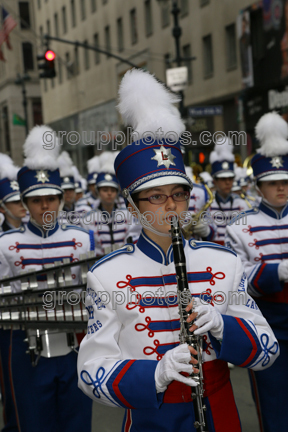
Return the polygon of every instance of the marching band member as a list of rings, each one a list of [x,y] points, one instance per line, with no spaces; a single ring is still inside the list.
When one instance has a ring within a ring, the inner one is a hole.
[[[119,192],[119,184],[115,175],[114,167],[108,163],[101,168],[104,170],[97,175],[96,184],[96,190],[100,200],[100,204],[92,211],[82,217],[82,226],[93,230],[94,234],[96,255],[104,255],[118,249],[126,243],[127,238],[131,236],[134,243],[138,240],[141,230],[141,225],[136,223],[136,221],[127,209],[119,209],[116,204]]]
[[[233,154],[233,148],[231,140],[227,137],[226,137],[225,141],[217,142],[214,150],[210,155],[210,162],[212,166],[211,176],[212,175],[216,191],[214,200],[211,206],[211,215],[217,227],[217,231],[213,240],[217,244],[224,245],[226,226],[236,214],[249,209],[248,204],[236,194],[231,193],[233,182],[235,176],[233,164],[235,158]]]
[[[275,113],[268,113],[261,117],[256,127],[256,135],[261,145],[251,162],[258,191],[262,197],[262,201],[258,208],[245,212],[245,226],[243,222],[244,216],[237,218],[227,226],[226,245],[230,247],[241,257],[248,280],[248,292],[255,298],[258,306],[272,328],[279,342],[280,348],[280,355],[271,368],[266,371],[250,371],[252,388],[257,408],[261,430],[267,432],[286,430],[288,421],[288,415],[286,408],[286,391],[288,383],[287,372],[288,350],[288,298],[287,294],[288,286],[288,208],[287,204],[288,192],[288,127],[285,120]],[[270,343],[263,337],[263,342],[270,352]]]
[[[88,192],[84,197],[84,198],[86,202],[90,205],[92,209],[96,208],[99,204],[99,198],[98,198],[95,185],[96,185],[96,180],[97,176],[100,171],[100,165],[99,156],[94,156],[94,157],[87,161],[88,174],[87,178]]]
[[[56,158],[59,150],[59,144],[50,150],[44,149],[43,135],[47,131],[54,132],[46,126],[35,126],[27,137],[24,145],[25,165],[18,173],[18,180],[22,201],[29,210],[30,218],[28,225],[3,233],[0,237],[0,276],[17,276],[24,270],[33,268],[37,270],[43,269],[45,264],[69,258],[71,262],[79,259],[80,255],[94,249],[93,233],[88,232],[79,227],[58,224],[57,217],[62,201],[63,192]],[[18,430],[23,432],[82,431],[91,432],[91,403],[77,388],[77,376],[76,369],[77,355],[67,344],[66,334],[55,331],[46,331],[42,339],[43,349],[37,367],[32,367],[29,357],[26,352],[25,332],[21,330],[11,331],[11,338],[9,363],[11,384],[17,419]],[[80,283],[80,268],[74,267],[72,277],[74,284]],[[46,288],[45,275],[39,279],[39,287]],[[19,291],[20,287],[16,282],[13,290]]]
[[[20,199],[19,186],[17,180],[17,173],[19,169],[18,167],[14,166],[12,159],[8,156],[4,154],[0,154],[0,211],[4,216],[0,229],[5,232],[11,229],[18,228],[23,224],[23,219],[26,215],[26,211],[22,204]]]
[[[127,245],[103,258],[94,265],[88,275],[86,305],[89,312],[88,331],[80,346],[78,361],[79,387],[94,400],[112,407],[125,407],[126,411],[122,431],[195,431],[193,406],[190,387],[196,384],[192,377],[183,376],[180,372],[192,373],[197,362],[191,355],[197,351],[186,344],[179,345],[179,322],[175,269],[170,233],[171,217],[177,215],[181,221],[182,211],[187,211],[192,182],[186,175],[179,143],[166,138],[154,141],[153,135],[140,139],[124,148],[115,160],[115,171],[130,210],[136,212],[143,226],[143,231],[136,245]],[[239,289],[252,301],[246,290],[246,281],[240,258],[227,248],[208,242],[198,242],[193,240],[184,243],[189,287],[193,296],[197,299],[204,290],[208,301],[197,305],[189,319],[197,318],[195,324],[189,328],[204,337],[203,363],[206,411],[208,430],[217,432],[240,431],[241,427],[230,382],[227,361],[231,361],[240,366],[259,370],[272,365],[278,354],[278,345],[273,333],[260,311],[245,304],[240,306],[233,296],[227,299],[229,291],[237,295]],[[132,70],[125,74],[120,87],[120,110],[126,124],[130,125],[142,136],[145,131],[158,131],[160,126],[164,132],[172,131],[179,137],[185,128],[177,110],[173,105],[178,99],[170,93],[149,74],[141,70]],[[217,300],[217,291],[222,293],[221,306]]]
[[[4,232],[17,228],[23,225],[23,219],[26,215],[26,211],[20,199],[19,186],[17,180],[18,167],[14,166],[12,159],[8,156],[1,153],[0,156],[0,214],[3,215],[3,221],[1,225],[1,231]],[[3,415],[4,425],[3,432],[18,432],[16,417],[11,389],[9,379],[9,362],[10,330],[0,328],[0,381],[3,409]]]
[[[81,200],[76,203],[76,195],[74,175],[73,168],[73,163],[67,151],[63,151],[60,155],[57,160],[59,166],[61,181],[61,188],[63,191],[63,196],[64,204],[62,212],[61,211],[60,221],[65,223],[69,223],[75,225],[80,225],[80,219],[82,212],[91,212],[91,207],[86,204]]]
[[[193,189],[191,192],[189,205],[188,210],[190,215],[196,215],[201,213],[209,199],[208,193],[204,185],[195,182],[193,178],[193,171],[191,167],[186,167],[185,165],[185,170],[188,177],[192,180],[193,184]],[[192,225],[191,228],[193,235],[196,239],[202,239],[208,241],[212,241],[214,237],[216,231],[216,227],[211,218],[209,206],[205,212],[206,213],[205,218],[200,215],[199,219],[195,225],[196,226]],[[210,223],[207,222],[210,221]]]

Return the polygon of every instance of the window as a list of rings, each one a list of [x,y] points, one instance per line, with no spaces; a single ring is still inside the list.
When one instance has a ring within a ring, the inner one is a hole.
[[[108,3],[108,0],[102,0],[102,3],[103,5]]]
[[[233,24],[226,26],[225,30],[226,38],[226,60],[227,70],[233,69],[237,67],[236,45],[236,32],[235,25],[233,22]]]
[[[34,99],[32,102],[33,121],[33,126],[38,125],[42,125],[43,123],[42,110],[41,99]]]
[[[72,72],[71,65],[72,67],[70,60],[70,53],[68,52],[67,51],[65,55],[66,65],[67,75],[67,79],[70,79],[72,76]]]
[[[73,75],[78,75],[80,70],[79,65],[79,51],[77,46],[75,46],[74,49],[74,60]],[[86,49],[85,51],[87,51]]]
[[[187,66],[188,72],[188,84],[191,84],[192,82],[192,61],[187,60],[186,62],[184,59],[184,65]],[[183,59],[192,57],[191,52],[191,48],[190,44],[186,44],[188,45],[183,46],[183,56],[185,58]]]
[[[76,17],[75,4],[75,0],[71,0],[71,17],[72,27],[75,27],[76,25]]]
[[[106,26],[104,31],[105,35],[105,47],[106,51],[110,52],[111,50],[110,32],[110,27],[108,26]],[[110,58],[110,56],[108,55],[105,57]]]
[[[124,47],[123,34],[123,23],[122,18],[118,18],[120,19],[117,19],[117,34],[118,46],[118,50],[119,52],[123,51]]]
[[[80,0],[81,10],[81,19],[84,20],[86,19],[86,0]]]
[[[57,37],[59,37],[59,28],[58,19],[58,15],[56,12],[54,15],[54,19],[55,35]]]
[[[145,3],[145,25],[146,35],[147,37],[153,34],[153,28],[152,13],[151,0],[146,0]]]
[[[57,59],[58,71],[58,80],[59,84],[61,84],[63,80],[62,71],[62,63],[60,58]]]
[[[166,70],[170,68],[171,67],[170,62],[170,53],[166,53],[164,56],[164,73],[166,78]]]
[[[210,2],[210,0],[200,0],[200,7],[202,7],[208,5]]]
[[[30,20],[29,7],[29,3],[27,2],[19,2],[19,7],[20,25],[21,29],[26,29],[30,28]]]
[[[67,31],[67,21],[66,12],[66,8],[64,5],[62,8],[62,21],[63,29],[63,33],[64,35]]]
[[[91,11],[93,14],[96,10],[97,9],[96,0],[91,0]]]
[[[210,35],[203,37],[203,50],[204,70],[204,78],[208,78],[212,76],[214,68],[213,67],[213,62],[212,43],[212,37],[213,36]]]
[[[10,154],[11,154],[10,135],[9,127],[10,121],[9,123],[8,107],[4,105],[2,115],[3,120],[3,124],[5,145],[6,151]]]
[[[41,9],[41,0],[39,0],[37,1],[38,9]]]
[[[165,27],[169,25],[170,23],[170,4],[168,1],[167,4],[161,6],[161,17],[162,27]]]
[[[130,11],[130,18],[131,36],[131,42],[132,44],[136,44],[138,39],[137,28],[136,14],[136,10],[135,8]]]
[[[47,34],[50,35],[51,35],[50,20],[47,20],[46,23]]]
[[[84,48],[84,66],[85,70],[88,70],[90,68],[89,55],[90,54],[88,49]],[[86,39],[84,42],[85,45],[88,45],[88,41]]]
[[[40,25],[39,30],[41,41],[41,48],[43,45],[43,26],[41,26]]]
[[[183,17],[189,14],[189,0],[181,0],[180,3],[181,17]]]
[[[34,70],[33,51],[33,47],[31,43],[29,42],[26,42],[22,43],[22,48],[23,58],[24,70],[25,72],[29,70]]]
[[[98,34],[94,34],[94,45],[95,47],[99,47],[99,36]],[[101,54],[97,51],[95,51],[95,64],[99,64],[100,62],[100,58]]]

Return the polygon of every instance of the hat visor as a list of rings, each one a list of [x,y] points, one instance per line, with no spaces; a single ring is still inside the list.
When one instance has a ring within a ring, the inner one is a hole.
[[[233,187],[232,187],[231,191],[233,192],[237,191],[240,191],[241,189],[241,187],[237,186]]]
[[[288,173],[272,173],[274,174],[269,174],[260,178],[256,179],[258,181],[271,181],[284,180],[288,180]]]
[[[224,172],[217,174],[216,172],[213,177],[217,179],[218,178],[230,178],[235,177],[235,173],[231,172]]]
[[[65,190],[70,189],[75,189],[75,185],[71,183],[69,184],[61,185],[61,189]]]
[[[99,182],[96,186],[97,188],[106,187],[112,187],[118,190],[119,188],[119,184],[115,183],[116,182],[102,181],[104,182]]]
[[[77,194],[85,191],[81,188],[76,188],[75,190],[75,194],[76,192]]]
[[[20,201],[20,194],[17,194],[12,196],[6,200],[4,198],[3,202],[5,203],[17,201]]]
[[[150,188],[156,187],[174,184],[179,184],[188,186],[192,189],[193,188],[192,184],[188,182],[188,180],[182,177],[175,176],[171,175],[171,176],[160,177],[149,181],[141,185],[132,192],[134,193],[139,192],[143,190],[152,189]]]
[[[62,193],[59,189],[49,188],[40,188],[31,191],[26,194],[23,195],[23,197],[44,196],[53,195],[61,195]]]

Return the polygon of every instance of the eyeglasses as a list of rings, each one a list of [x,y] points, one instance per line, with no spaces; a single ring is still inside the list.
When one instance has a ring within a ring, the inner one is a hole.
[[[156,194],[146,198],[138,198],[138,201],[148,201],[152,204],[159,205],[159,204],[163,204],[171,197],[175,202],[179,202],[188,201],[190,198],[190,192],[188,191],[180,191],[182,192],[177,192],[169,196],[168,196],[164,194]]]

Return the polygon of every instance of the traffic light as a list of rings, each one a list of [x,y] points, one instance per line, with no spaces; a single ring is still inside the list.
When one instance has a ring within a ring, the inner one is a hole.
[[[56,75],[55,67],[55,63],[54,61],[56,56],[54,52],[51,50],[47,50],[44,55],[39,55],[37,56],[38,64],[38,69],[42,69],[44,71],[43,72],[39,74],[39,78],[54,78]],[[39,61],[44,61],[43,63],[39,63]]]

